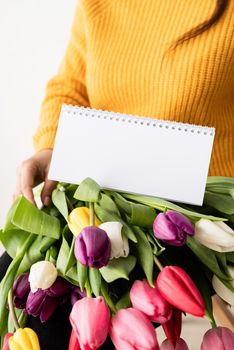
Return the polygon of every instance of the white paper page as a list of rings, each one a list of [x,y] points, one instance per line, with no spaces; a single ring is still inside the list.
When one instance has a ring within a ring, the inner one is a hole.
[[[159,197],[174,201],[202,205],[215,131],[214,128],[204,127],[187,124],[158,120],[90,109],[82,107],[74,107],[64,105],[61,112],[49,175],[50,179],[77,184],[87,177],[91,177],[104,188]]]

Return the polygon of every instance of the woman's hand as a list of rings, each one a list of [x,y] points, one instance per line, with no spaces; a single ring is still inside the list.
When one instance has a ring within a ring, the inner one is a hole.
[[[36,204],[34,198],[33,191],[33,187],[44,181],[44,185],[41,194],[41,198],[42,202],[46,207],[50,202],[51,198],[51,194],[56,185],[56,181],[48,180],[48,173],[52,155],[52,149],[46,149],[38,152],[28,159],[22,162],[20,166],[17,169],[17,176],[16,189],[14,195],[14,199],[23,194],[31,203]]]

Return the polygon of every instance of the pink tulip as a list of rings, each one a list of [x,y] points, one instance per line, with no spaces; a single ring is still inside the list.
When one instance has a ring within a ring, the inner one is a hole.
[[[181,267],[177,266],[166,266],[160,272],[157,278],[157,285],[160,292],[165,299],[170,303],[177,308],[181,310],[189,313],[195,316],[203,317],[205,313],[205,308],[203,299],[199,291],[194,283],[188,274]]]
[[[201,346],[201,350],[214,350],[212,349],[219,350],[233,350],[234,348],[234,333],[229,329],[225,327],[217,327],[207,331],[204,336],[203,339]]]
[[[186,343],[183,339],[180,338],[177,342],[176,341],[175,347],[170,340],[166,339],[161,345],[160,350],[189,350],[189,349]]]
[[[149,319],[140,311],[133,308],[119,310],[113,318],[111,324],[110,333],[111,339],[115,346],[116,350],[159,350],[156,334],[155,330]]]
[[[164,323],[170,319],[172,314],[172,307],[163,297],[160,293],[157,287],[153,288],[148,284],[146,280],[141,281],[137,279],[133,284],[130,293],[130,297],[133,307],[147,315],[151,320],[161,324]]]
[[[79,342],[76,336],[74,329],[72,329],[70,337],[68,350],[80,350]]]
[[[95,298],[84,297],[83,299],[77,301],[73,306],[70,316],[70,320],[71,324],[79,342],[81,350],[95,350],[99,348],[105,341],[107,337],[108,332],[110,323],[110,315],[108,307],[106,305],[103,297],[99,297]]]

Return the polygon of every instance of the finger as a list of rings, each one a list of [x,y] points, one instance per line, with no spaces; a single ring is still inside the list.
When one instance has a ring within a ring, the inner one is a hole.
[[[20,190],[23,195],[33,204],[36,205],[34,198],[33,192],[33,188],[35,184],[35,177],[37,172],[37,168],[36,167],[33,163],[27,161],[23,163],[21,170],[21,174],[20,179],[21,179],[20,184]]]
[[[57,184],[57,182],[55,181],[49,180],[47,177],[45,180],[44,186],[42,191],[41,196],[42,203],[46,206],[48,206],[50,204],[52,191],[53,191]]]

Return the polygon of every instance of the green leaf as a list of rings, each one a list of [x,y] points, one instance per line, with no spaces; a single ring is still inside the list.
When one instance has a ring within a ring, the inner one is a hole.
[[[52,193],[52,201],[55,206],[63,216],[67,222],[68,214],[68,209],[67,205],[66,196],[65,192],[58,189],[55,189]]]
[[[160,211],[164,211],[168,209],[174,210],[179,212],[185,215],[193,221],[197,221],[201,218],[203,218],[215,221],[225,221],[228,219],[224,218],[216,217],[211,215],[207,215],[200,213],[195,212],[181,207],[180,206],[165,200],[155,197],[137,195],[125,193],[121,195],[125,196],[124,197],[135,201],[152,207],[159,210]]]
[[[136,236],[130,226],[126,224],[126,222],[119,216],[114,212],[104,209],[98,205],[96,204],[94,206],[95,212],[98,217],[102,222],[113,221],[117,221],[123,224],[123,234],[125,234],[128,238],[134,242],[137,242]]]
[[[91,289],[95,296],[98,297],[100,295],[101,283],[101,275],[99,270],[94,268],[89,267],[89,280]]]
[[[227,195],[223,194],[214,193],[206,191],[205,194],[204,200],[204,204],[208,205],[223,213],[230,215],[234,214],[234,199],[231,197]]]
[[[7,320],[7,311],[8,313],[6,306],[7,298],[9,289],[12,287],[14,281],[17,276],[17,270],[24,255],[33,241],[35,237],[33,234],[28,237],[23,246],[20,252],[13,260],[9,266],[5,275],[0,284],[0,297],[1,295],[0,302],[0,337],[3,334]]]
[[[79,200],[91,202],[98,202],[100,198],[100,193],[101,189],[99,185],[92,179],[90,178],[86,178],[81,182],[74,195],[74,199],[75,198]]]
[[[83,291],[84,290],[88,275],[88,267],[82,264],[78,261],[77,262],[77,266],[78,280],[80,288]]]
[[[148,240],[146,235],[140,228],[135,226],[134,228],[134,232],[137,238],[137,243],[132,243],[132,246],[135,253],[134,255],[137,257],[137,260],[139,264],[142,268],[145,273],[146,276],[149,284],[154,288],[153,275],[154,260],[151,246]]]
[[[234,198],[234,178],[223,177],[219,177],[215,176],[213,177],[208,177],[207,179],[206,190],[212,192],[224,194],[227,194]]]
[[[141,204],[128,201],[122,196],[119,193],[115,192],[110,192],[113,196],[114,197],[117,204],[128,216],[130,216],[129,224],[130,224],[143,227],[147,227],[151,228],[156,215],[154,208]]]
[[[9,255],[13,258],[15,257],[30,234],[31,233],[16,228],[15,229],[11,229],[6,231],[0,230],[0,240],[5,249]]]
[[[21,197],[19,201],[12,217],[12,223],[16,226],[22,230],[30,232],[35,234],[42,235],[57,239],[60,237],[60,223],[58,219],[49,215],[42,211],[37,208],[24,197]]]
[[[67,272],[72,266],[76,265],[77,261],[74,254],[74,248],[76,237],[74,236],[73,235],[72,242],[69,253],[65,269],[65,273],[67,273]]]
[[[187,240],[186,244],[193,252],[203,264],[209,268],[213,273],[222,279],[226,280],[226,281],[230,280],[230,276],[225,274],[225,273],[221,270],[216,257],[215,252],[199,243],[198,241],[191,237],[187,236]]]
[[[136,262],[136,260],[135,256],[131,255],[130,254],[127,258],[123,258],[113,259],[109,261],[108,265],[105,266],[99,269],[100,272],[103,278],[106,282],[110,283],[120,278],[126,279],[129,280],[128,276],[135,266]]]
[[[109,210],[115,213],[119,216],[120,216],[119,210],[118,209],[115,203],[112,199],[111,197],[104,193],[101,194],[101,200],[100,198],[99,205],[104,209]]]
[[[227,254],[226,252],[226,257],[227,261],[228,261],[234,264],[234,252],[228,252]]]
[[[12,218],[14,215],[16,209],[21,199],[21,197],[18,197],[13,203],[10,208],[7,214],[6,222],[3,230],[4,231],[15,229],[15,227],[12,223]]]
[[[44,260],[45,254],[46,252],[51,246],[55,241],[55,239],[54,238],[46,237],[47,236],[34,235],[34,238],[35,237],[33,242],[29,248],[25,253],[20,264],[18,269],[17,274],[20,274],[30,269],[31,265],[38,261],[43,260]]]
[[[131,307],[131,304],[129,291],[127,291],[119,300],[116,304],[115,306],[117,310],[119,310],[125,308]]]
[[[65,276],[66,272],[66,269],[68,262],[70,251],[70,243],[68,239],[70,235],[67,225],[66,225],[63,231],[62,236],[62,243],[60,247],[57,259],[56,266],[56,267],[58,271],[61,276]]]

